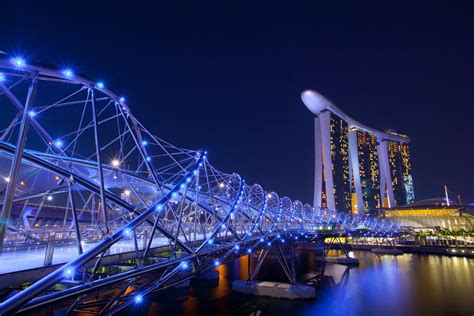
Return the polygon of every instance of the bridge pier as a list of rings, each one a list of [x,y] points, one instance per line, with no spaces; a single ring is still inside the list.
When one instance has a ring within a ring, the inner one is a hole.
[[[345,265],[359,265],[359,259],[350,256],[348,249],[347,239],[346,238],[344,244],[338,236],[328,238],[323,239],[324,248],[323,255],[316,258],[317,261],[324,262],[340,264]],[[336,257],[329,257],[328,255],[329,251],[335,247],[343,251],[344,255]],[[329,242],[325,241],[329,238]]]
[[[284,247],[277,243],[268,248],[262,249],[257,256],[248,255],[248,276],[247,280],[238,280],[233,282],[232,287],[233,290],[240,293],[277,298],[290,299],[311,299],[316,297],[315,288],[305,285],[297,284],[296,276],[294,244],[289,243]],[[289,282],[289,283],[254,280],[266,259],[274,260],[278,261]],[[251,272],[251,257],[257,260],[254,266],[254,270]]]
[[[249,294],[259,296],[263,296],[275,298],[280,298],[293,300],[298,299],[312,299],[316,297],[315,289],[310,286],[299,284],[294,284],[276,282],[262,281],[252,281],[238,280],[233,282],[232,289],[237,292],[245,294]]]

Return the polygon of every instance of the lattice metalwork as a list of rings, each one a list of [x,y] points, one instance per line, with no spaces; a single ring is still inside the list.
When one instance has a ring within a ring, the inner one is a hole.
[[[75,248],[63,265],[0,303],[0,312],[29,311],[55,302],[64,304],[69,313],[79,307],[96,306],[95,312],[112,313],[142,300],[143,296],[188,279],[197,274],[250,252],[283,243],[295,236],[315,236],[322,230],[340,230],[351,232],[361,228],[373,230],[393,231],[395,227],[376,219],[363,218],[317,209],[266,190],[258,184],[249,185],[237,174],[220,172],[209,163],[206,152],[176,147],[145,128],[131,111],[125,99],[111,91],[101,82],[95,82],[66,69],[60,69],[5,55],[0,57],[0,175],[0,200],[2,204],[2,221],[0,227],[0,250],[4,253],[21,246],[49,247],[53,242],[56,248],[71,246]],[[134,263],[126,271],[110,269],[110,257],[130,259]],[[91,293],[108,285],[121,290],[98,297],[91,303]],[[45,262],[54,263],[55,254],[52,250]],[[157,257],[158,250],[167,256]]]

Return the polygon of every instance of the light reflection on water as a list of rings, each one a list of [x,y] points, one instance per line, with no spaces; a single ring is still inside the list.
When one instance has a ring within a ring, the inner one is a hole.
[[[148,315],[240,315],[280,315],[284,316],[307,315],[474,315],[474,259],[408,254],[401,256],[379,256],[368,252],[354,251],[354,256],[360,259],[359,267],[349,268],[340,265],[328,264],[324,267],[324,279],[316,285],[317,299],[306,301],[290,301],[242,295],[231,291],[232,280],[247,279],[247,255],[218,268],[220,278],[218,285],[212,282],[192,286],[188,295],[180,298],[170,297],[164,299],[148,298],[147,304],[127,310],[126,314],[130,313]],[[309,251],[303,251],[297,263],[298,281],[307,280],[321,273],[323,265],[315,261],[315,254]],[[267,261],[256,278],[261,280],[286,281],[283,273],[277,262]]]

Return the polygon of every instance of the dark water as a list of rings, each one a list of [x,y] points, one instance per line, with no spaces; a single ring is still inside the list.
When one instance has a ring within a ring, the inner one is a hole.
[[[360,260],[360,267],[352,268],[334,264],[325,264],[323,281],[314,283],[318,297],[314,300],[300,301],[288,301],[237,294],[231,291],[232,280],[245,279],[247,275],[247,256],[218,268],[220,275],[218,285],[211,282],[204,282],[191,287],[189,296],[178,299],[171,297],[148,297],[143,305],[126,310],[126,314],[159,315],[270,315],[284,316],[305,315],[468,315],[474,315],[474,259],[408,254],[396,257],[375,255],[368,252],[356,251],[352,254]],[[308,280],[322,272],[322,265],[314,261],[314,253],[303,251],[300,255],[297,265],[299,281]],[[267,261],[256,279],[262,280],[285,281],[283,272],[276,262]]]

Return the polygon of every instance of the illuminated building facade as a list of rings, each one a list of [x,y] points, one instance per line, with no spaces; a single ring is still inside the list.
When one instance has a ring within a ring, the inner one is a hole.
[[[364,211],[369,214],[373,213],[382,206],[380,191],[380,181],[379,162],[377,150],[377,137],[364,131],[357,130],[357,148],[360,182],[363,197]]]
[[[401,205],[414,202],[413,180],[411,174],[411,169],[408,144],[400,142],[389,141],[387,143],[392,183],[394,194],[394,198],[398,206]]]
[[[351,208],[351,183],[349,160],[348,135],[348,125],[345,121],[334,115],[331,115],[330,119],[331,135],[331,159],[333,163],[332,169],[334,200],[336,209],[348,212]]]
[[[303,92],[301,96],[304,103],[315,116],[315,174],[314,207],[327,207],[331,210],[335,210],[348,213],[365,214],[375,214],[381,207],[393,207],[409,203],[414,201],[414,194],[408,144],[410,140],[407,136],[399,134],[393,131],[382,132],[368,127],[354,120],[317,92],[308,90]]]

